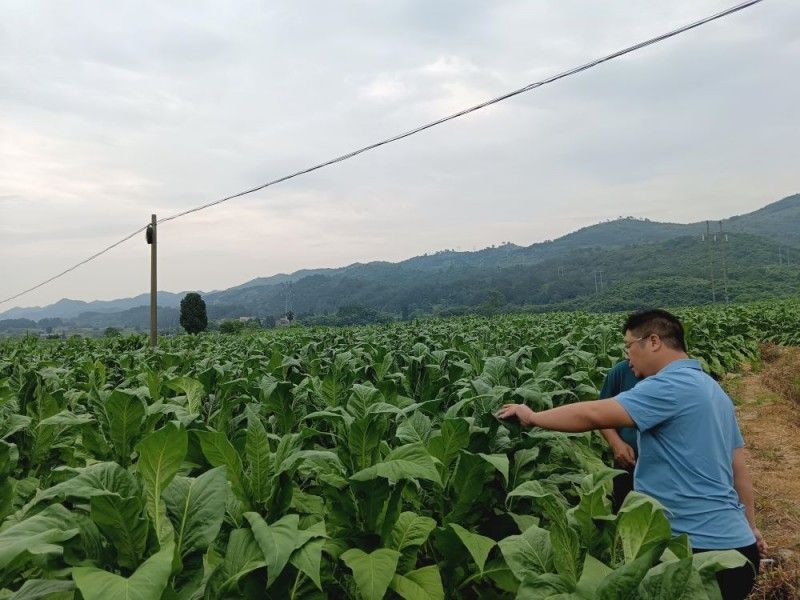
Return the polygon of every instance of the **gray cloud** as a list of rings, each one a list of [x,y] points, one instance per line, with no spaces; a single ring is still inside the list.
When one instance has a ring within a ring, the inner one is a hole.
[[[153,211],[162,216],[244,189],[406,129],[728,6],[721,0],[634,3],[536,2],[403,2],[292,3],[7,2],[0,13],[0,191],[0,297],[45,278],[142,225]],[[771,0],[738,15],[356,159],[163,226],[159,281],[168,290],[221,288],[275,272],[377,259],[395,260],[448,246],[468,249],[508,240],[524,244],[554,237],[599,220],[629,214],[665,220],[688,221],[745,212],[797,191],[796,159],[798,79],[792,77],[800,58],[799,6],[789,0]],[[146,246],[135,241],[19,302],[44,304],[65,296],[86,299],[128,296],[147,289]]]

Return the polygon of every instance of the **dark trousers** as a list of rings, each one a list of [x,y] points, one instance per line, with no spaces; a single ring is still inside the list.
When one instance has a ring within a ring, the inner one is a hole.
[[[735,549],[742,554],[748,559],[749,563],[739,568],[723,570],[718,572],[716,576],[722,593],[723,600],[743,600],[749,594],[753,587],[758,573],[760,562],[760,556],[756,543],[748,546]],[[707,552],[707,549],[694,549],[693,553]]]
[[[616,476],[613,480],[612,503],[612,512],[616,514],[627,496],[633,489],[633,468],[623,473]],[[615,468],[621,469],[622,467],[615,465]]]

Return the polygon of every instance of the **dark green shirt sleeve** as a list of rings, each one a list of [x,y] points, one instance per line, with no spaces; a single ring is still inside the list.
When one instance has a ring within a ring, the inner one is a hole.
[[[638,380],[632,371],[627,360],[623,360],[612,367],[606,375],[600,394],[600,399],[614,398],[621,393],[633,388],[636,384]],[[635,428],[622,427],[617,430],[622,439],[634,449],[638,454],[638,446]]]
[[[601,399],[613,398],[620,393],[620,386],[619,365],[623,363],[619,363],[611,368],[607,373],[602,386],[599,397]]]

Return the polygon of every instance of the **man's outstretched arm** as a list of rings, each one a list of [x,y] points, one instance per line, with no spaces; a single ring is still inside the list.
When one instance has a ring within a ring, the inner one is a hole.
[[[506,404],[496,415],[502,419],[517,418],[521,425],[528,427],[537,427],[566,432],[581,432],[598,429],[625,427],[632,427],[636,425],[616,398],[595,401],[577,402],[541,412],[535,412],[524,404]]]

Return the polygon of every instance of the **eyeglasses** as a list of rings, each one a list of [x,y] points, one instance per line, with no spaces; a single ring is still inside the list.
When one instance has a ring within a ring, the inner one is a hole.
[[[650,333],[649,335],[642,336],[630,342],[626,342],[624,343],[625,347],[624,352],[625,355],[629,355],[630,349],[632,345],[638,342],[640,342],[649,337]]]

